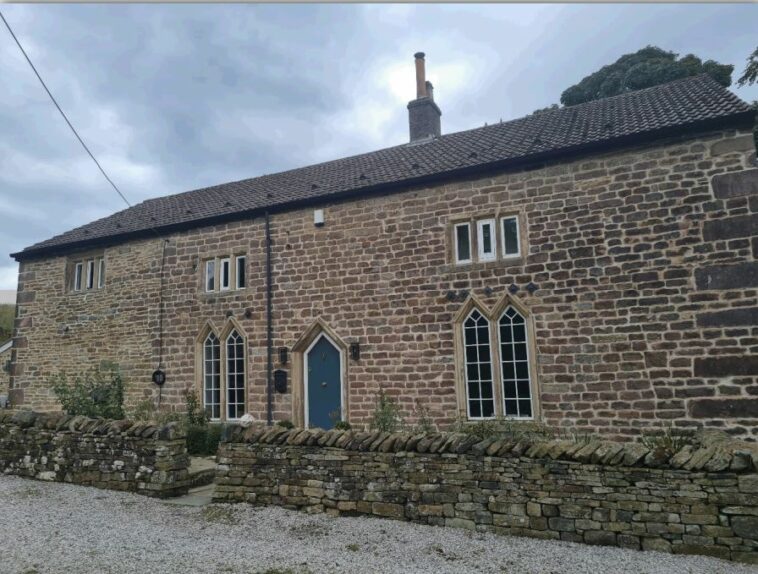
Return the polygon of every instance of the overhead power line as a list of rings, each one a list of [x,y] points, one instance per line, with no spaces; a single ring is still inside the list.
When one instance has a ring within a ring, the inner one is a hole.
[[[36,68],[27,54],[2,12],[0,12],[0,16],[12,37],[41,84],[69,127],[84,149],[94,162],[105,178],[129,208],[132,206],[125,196],[107,174],[99,162],[83,140],[50,91]]]

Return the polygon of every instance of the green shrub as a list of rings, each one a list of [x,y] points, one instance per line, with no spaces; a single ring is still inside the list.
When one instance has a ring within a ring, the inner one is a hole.
[[[340,420],[335,423],[334,428],[337,430],[351,430],[352,428],[351,424],[347,421]]]
[[[277,421],[276,425],[283,428],[290,429],[294,428],[294,424],[289,420],[279,420],[281,421]]]
[[[390,433],[399,431],[403,428],[404,422],[398,405],[396,401],[385,393],[384,389],[380,389],[376,396],[376,406],[370,426],[371,430],[377,430]]]
[[[207,425],[208,419],[207,413],[201,408],[199,400],[195,391],[191,389],[187,389],[184,394],[185,398],[186,412],[187,424],[202,426]]]
[[[122,378],[117,369],[106,368],[104,369],[94,369],[86,373],[74,376],[71,382],[65,373],[58,375],[52,379],[51,386],[63,409],[68,415],[82,415],[90,417],[99,417],[111,419],[124,419],[123,399],[124,387]]]
[[[643,445],[652,451],[660,455],[671,457],[687,445],[693,445],[693,438],[683,434],[679,431],[674,430],[670,425],[662,431],[656,430],[647,432],[642,434],[641,441]]]
[[[414,405],[414,415],[417,421],[412,430],[413,434],[423,433],[428,434],[435,432],[436,427],[432,419],[430,410],[426,405],[422,404],[420,400],[416,398]]]

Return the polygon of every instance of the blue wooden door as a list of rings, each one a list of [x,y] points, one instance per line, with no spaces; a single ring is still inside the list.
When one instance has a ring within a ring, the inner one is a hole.
[[[321,336],[307,354],[308,416],[308,426],[331,429],[337,421],[341,420],[341,369],[340,352],[325,336]]]

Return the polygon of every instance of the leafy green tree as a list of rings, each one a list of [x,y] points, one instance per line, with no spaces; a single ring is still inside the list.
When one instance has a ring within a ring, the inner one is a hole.
[[[758,48],[747,58],[747,62],[748,62],[742,75],[737,82],[738,86],[742,87],[754,84],[758,81]],[[754,138],[756,149],[758,149],[758,100],[753,102],[753,107],[756,111],[756,118],[754,128]]]
[[[742,87],[746,85],[751,85],[757,81],[758,81],[758,46],[753,53],[747,58],[747,64],[742,76],[737,81],[738,86]]]
[[[567,107],[657,85],[681,78],[707,73],[722,86],[727,87],[731,85],[731,77],[734,67],[711,60],[703,61],[695,55],[689,54],[681,58],[675,52],[669,52],[654,46],[648,46],[636,52],[623,55],[614,64],[607,65],[568,88],[561,95],[561,103]]]

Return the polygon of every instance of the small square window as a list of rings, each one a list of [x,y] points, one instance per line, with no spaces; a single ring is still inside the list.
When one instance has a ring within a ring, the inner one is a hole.
[[[221,291],[225,291],[230,289],[231,273],[231,263],[229,258],[220,260],[220,284],[219,286]]]
[[[510,216],[501,219],[501,226],[502,236],[501,240],[503,257],[512,257],[520,255],[519,229],[518,216]]]
[[[215,291],[215,260],[206,260],[205,274],[205,284],[207,292],[211,292]]]
[[[74,281],[74,291],[81,291],[82,287],[83,263],[79,262],[75,264]]]
[[[488,219],[486,220],[481,220],[477,222],[478,255],[479,261],[491,261],[496,259],[496,244],[495,219]]]
[[[105,261],[103,257],[98,260],[98,288],[103,288],[105,284]]]
[[[471,249],[470,227],[469,223],[462,223],[454,226],[455,261],[459,264],[472,262]]]
[[[244,289],[246,286],[246,256],[237,256],[236,259],[236,289]]]

